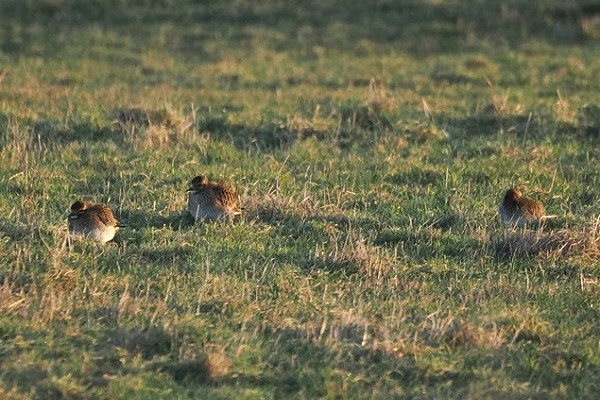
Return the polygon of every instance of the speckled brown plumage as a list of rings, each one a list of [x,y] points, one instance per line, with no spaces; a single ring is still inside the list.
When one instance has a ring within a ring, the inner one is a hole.
[[[110,208],[104,204],[99,203],[83,202],[78,200],[72,204],[68,220],[69,235],[71,239],[78,240],[88,237],[93,239],[103,244],[113,239],[117,230],[121,226],[114,216]]]
[[[519,189],[515,188],[511,188],[506,192],[498,210],[503,222],[506,224],[521,226],[531,222],[541,220],[545,215],[545,210],[543,206],[539,201],[524,197]]]
[[[196,221],[215,220],[227,216],[237,215],[241,213],[241,209],[239,205],[239,197],[233,187],[225,184],[210,182],[206,176],[200,175],[194,178],[191,182],[190,188],[188,190],[189,194],[188,201],[188,211],[193,216]]]

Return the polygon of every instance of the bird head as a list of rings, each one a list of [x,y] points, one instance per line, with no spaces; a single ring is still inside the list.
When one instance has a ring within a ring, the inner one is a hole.
[[[504,201],[507,202],[514,202],[516,201],[522,197],[522,193],[521,192],[517,187],[513,187],[507,191],[504,197]]]
[[[192,179],[192,180],[190,184],[190,188],[187,190],[188,192],[193,191],[197,191],[208,184],[208,178],[203,175],[199,175]]]
[[[77,200],[72,204],[70,208],[71,212],[68,217],[71,219],[79,218],[78,217],[87,207],[85,203],[79,200]]]

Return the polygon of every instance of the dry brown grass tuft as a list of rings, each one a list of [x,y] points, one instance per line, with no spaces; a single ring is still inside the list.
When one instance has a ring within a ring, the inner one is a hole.
[[[8,279],[5,279],[3,284],[0,288],[0,309],[3,313],[16,312],[20,310],[29,306],[30,300],[27,295],[22,288],[18,294],[14,286],[9,283]]]
[[[496,95],[492,96],[490,104],[491,108],[490,112],[491,111],[498,114],[507,114],[511,112],[511,105],[509,102],[509,98],[507,94],[504,95]]]
[[[168,127],[176,126],[179,122],[172,112],[171,112],[165,108],[157,110],[136,107],[132,108],[120,107],[115,109],[111,112],[112,116],[118,123],[127,125],[134,124],[139,126],[162,125]]]
[[[79,303],[77,297],[76,292],[66,293],[59,290],[49,289],[43,292],[40,299],[36,299],[36,301],[39,305],[38,313],[36,315],[39,319],[45,323],[50,323],[56,321],[65,321],[71,319],[73,313],[76,309]]]
[[[260,194],[252,194],[247,196],[243,196],[243,200],[244,214],[246,221],[250,223],[258,221],[262,221],[271,224],[275,224],[284,222],[286,218],[286,212],[291,206],[291,198],[288,202],[281,197],[269,194],[264,195]]]
[[[533,329],[529,329],[524,325],[521,326],[492,324],[480,325],[465,322],[452,325],[452,329],[448,330],[444,338],[449,344],[454,346],[458,345],[470,347],[470,346],[487,348],[492,349],[497,349],[504,346],[524,341],[535,342],[539,342],[541,339],[540,335]]]
[[[177,359],[173,359],[173,351],[172,347],[177,342],[177,338],[170,332],[160,327],[151,327],[142,331],[126,333],[127,341],[126,345],[133,354],[140,354],[144,359],[151,360],[141,369],[145,370],[165,372],[173,376],[174,380],[188,382],[205,382],[209,380],[226,376],[232,363],[226,353],[226,348],[221,345],[208,344],[204,345],[184,340],[179,346]]]
[[[313,137],[320,139],[324,139],[324,132],[332,125],[331,121],[320,116],[318,105],[312,119],[303,117],[303,116],[297,113],[287,118],[286,124],[286,128],[290,133],[295,133],[298,139]]]
[[[581,290],[584,292],[596,292],[600,290],[600,281],[597,277],[591,276],[585,276],[582,274],[580,274],[580,280]]]
[[[381,284],[385,278],[389,276],[395,264],[394,258],[384,252],[384,250],[371,244],[372,239],[364,237],[361,232],[350,228],[346,233],[344,239],[341,239],[342,232],[331,232],[328,244],[323,247],[317,247],[315,257],[316,265],[335,270],[340,269],[344,270],[350,273],[358,273],[367,279],[368,283]]]
[[[154,360],[145,365],[143,370],[148,371],[166,373],[170,375],[178,382],[183,382],[188,384],[192,383],[202,383],[208,381],[210,378],[210,372],[208,363],[208,359],[205,357],[200,359],[168,360]]]
[[[323,205],[318,201],[307,191],[300,192],[292,196],[282,196],[278,194],[278,190],[274,186],[268,190],[266,194],[258,193],[244,193],[242,196],[242,204],[245,210],[246,221],[250,222],[260,220],[272,224],[281,223],[293,218],[300,219],[325,218],[330,214],[324,211],[324,208],[336,208],[332,205]]]
[[[568,229],[563,229],[558,231],[544,232],[541,228],[535,231],[523,230],[511,231],[505,234],[503,238],[496,243],[496,251],[498,255],[510,257],[530,255],[556,259],[567,258],[573,256],[580,256],[591,259],[596,259],[600,258],[600,216],[587,228],[579,233]]]
[[[546,325],[544,321],[532,316],[503,313],[499,320],[471,322],[473,321],[465,321],[448,311],[438,310],[422,319],[418,326],[419,337],[427,344],[433,345],[444,343],[451,347],[461,346],[466,347],[481,347],[491,349],[496,349],[519,342],[541,342]],[[510,320],[503,323],[502,318]]]
[[[62,293],[69,293],[76,289],[78,280],[80,276],[80,269],[73,269],[66,265],[65,260],[68,254],[66,248],[67,240],[63,240],[60,247],[55,248],[50,251],[51,258],[49,267],[43,278],[43,286],[44,290],[55,291]],[[66,229],[62,229],[63,233],[66,237]]]
[[[393,128],[392,124],[385,114],[380,104],[376,102],[373,102],[365,105],[346,107],[342,107],[335,112],[334,116],[337,120],[338,129],[342,130],[350,128],[351,129],[357,129],[387,131],[392,130]]]
[[[7,123],[4,132],[0,132],[0,156],[10,159],[12,163],[27,163],[38,154],[42,153],[45,147],[41,140],[40,135],[36,134],[33,128],[20,124],[15,120],[10,119]]]
[[[174,134],[170,129],[165,126],[161,125],[151,125],[145,130],[145,134],[141,136],[141,143],[144,148],[162,148],[168,146],[174,139]]]
[[[73,291],[77,285],[77,281],[79,277],[79,270],[76,270],[63,265],[53,265],[45,275],[43,285],[46,290],[51,290],[60,293],[67,293]]]
[[[114,119],[128,135],[129,139],[134,146],[139,146],[145,149],[163,148],[169,145],[179,143],[186,139],[189,132],[191,132],[194,125],[193,116],[189,118],[178,114],[166,107],[161,109],[127,108],[117,108],[113,110],[111,114]]]
[[[583,18],[581,23],[583,31],[589,38],[594,39],[600,39],[600,15],[595,15],[593,16],[587,16]]]
[[[386,88],[382,83],[372,78],[369,83],[366,102],[367,106],[372,112],[377,113],[383,112],[390,113],[396,112],[398,109],[398,99],[389,91]]]
[[[374,336],[382,336],[376,324],[372,323],[357,310],[352,309],[329,316],[299,324],[291,318],[285,318],[278,323],[276,328],[270,325],[261,326],[257,329],[273,330],[286,339],[290,339],[306,341],[318,345],[324,345],[333,347],[342,343],[347,343],[369,347],[373,347],[376,341]]]
[[[407,136],[415,138],[416,142],[423,143],[432,140],[440,140],[448,138],[448,133],[443,129],[433,122],[418,122],[408,127],[405,131]]]
[[[132,354],[139,354],[145,359],[150,359],[156,355],[160,355],[169,353],[171,349],[173,340],[172,333],[160,326],[151,325],[143,329],[128,331],[123,330],[120,334],[121,338],[124,342],[124,347]]]
[[[216,345],[205,345],[204,349],[208,357],[208,364],[209,374],[212,379],[226,376],[232,364],[231,359],[226,355],[226,351],[225,347]]]
[[[573,124],[578,123],[579,112],[576,108],[572,106],[568,98],[563,95],[560,90],[556,91],[557,96],[557,100],[553,108],[554,113],[557,119],[563,121]]]
[[[24,394],[19,392],[18,388],[15,386],[11,388],[9,389],[11,390],[4,388],[0,387],[0,398],[4,399],[19,400],[24,400],[29,399],[31,398],[31,394]]]

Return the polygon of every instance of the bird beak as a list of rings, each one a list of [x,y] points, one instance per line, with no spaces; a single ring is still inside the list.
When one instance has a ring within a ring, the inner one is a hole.
[[[192,190],[194,189],[190,188],[186,190],[186,194],[188,192],[194,191]]]

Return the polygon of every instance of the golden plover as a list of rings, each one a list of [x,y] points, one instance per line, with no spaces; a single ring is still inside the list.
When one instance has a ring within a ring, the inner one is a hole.
[[[188,205],[188,211],[194,217],[195,221],[215,220],[225,216],[231,216],[238,215],[242,212],[239,203],[239,197],[234,188],[224,184],[210,182],[206,176],[200,175],[194,178],[191,182],[191,187],[186,191],[189,192]]]
[[[554,217],[545,215],[545,209],[539,201],[524,197],[519,189],[515,187],[508,190],[505,194],[503,199],[498,208],[503,223],[511,225],[522,226],[528,223]]]
[[[78,200],[73,203],[71,207],[71,212],[68,217],[68,221],[69,237],[74,240],[79,240],[88,237],[103,244],[113,239],[118,228],[126,226],[118,223],[109,207],[100,203],[83,202]]]

